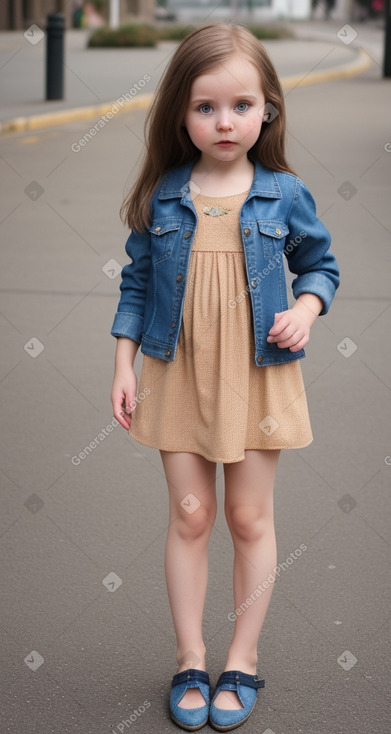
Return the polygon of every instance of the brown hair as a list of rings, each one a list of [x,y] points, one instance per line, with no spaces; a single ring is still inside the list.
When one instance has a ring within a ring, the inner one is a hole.
[[[193,81],[201,75],[220,65],[236,53],[240,53],[257,67],[266,103],[271,103],[278,113],[269,124],[263,124],[260,136],[255,144],[248,152],[248,157],[273,170],[294,173],[285,160],[284,146],[286,119],[283,93],[276,71],[262,43],[244,26],[221,23],[211,23],[194,29],[178,46],[159,84],[152,103],[147,113],[144,127],[146,143],[143,164],[138,178],[121,206],[120,213],[122,221],[138,231],[144,231],[150,224],[150,205],[153,194],[163,174],[198,157],[200,152],[192,142],[183,124]]]

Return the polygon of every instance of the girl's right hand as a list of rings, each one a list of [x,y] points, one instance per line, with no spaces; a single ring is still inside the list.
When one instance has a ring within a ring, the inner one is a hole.
[[[132,368],[128,366],[126,369],[116,370],[111,393],[111,398],[113,409],[113,415],[123,428],[129,430],[132,418],[131,414],[136,407],[137,383],[137,377]]]

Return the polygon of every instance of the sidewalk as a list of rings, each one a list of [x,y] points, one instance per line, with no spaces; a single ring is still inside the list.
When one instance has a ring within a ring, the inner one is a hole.
[[[46,39],[43,35],[37,43],[38,34],[26,37],[20,32],[0,32],[0,76],[2,87],[1,132],[35,128],[64,122],[74,119],[90,119],[104,113],[112,103],[127,92],[135,96],[126,107],[147,106],[158,81],[177,44],[173,42],[161,42],[156,49],[88,49],[86,45],[90,30],[71,30],[66,33],[65,60],[65,100],[45,102],[45,67]],[[341,40],[337,34],[342,25],[330,22],[318,23],[289,25],[297,35],[297,40],[266,41],[264,45],[269,52],[285,87],[295,86],[301,82],[323,81],[358,74],[367,68],[372,60],[379,61],[381,54],[381,30],[360,28],[358,38]]]

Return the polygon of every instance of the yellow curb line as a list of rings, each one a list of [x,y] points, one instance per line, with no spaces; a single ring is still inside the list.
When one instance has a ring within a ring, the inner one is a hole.
[[[310,72],[307,76],[299,75],[285,78],[281,80],[282,86],[285,90],[297,86],[303,86],[315,83],[325,82],[345,78],[349,78],[365,71],[371,66],[372,61],[369,55],[363,49],[359,49],[358,58],[346,64],[337,66],[333,68],[322,71],[316,71]]]
[[[0,135],[41,129],[75,121],[86,120],[104,116],[111,112],[111,117],[132,109],[147,109],[155,94],[149,93],[130,100],[121,105],[116,101],[96,105],[63,110],[56,112],[15,118],[0,123]],[[282,89],[290,89],[297,86],[302,86],[356,76],[371,67],[371,57],[361,48],[357,59],[347,64],[338,66],[332,69],[321,71],[312,71],[305,76],[299,75],[281,78]]]
[[[101,117],[111,112],[112,117],[124,111],[131,109],[146,109],[153,98],[153,94],[151,93],[130,100],[121,105],[116,101],[103,103],[99,105],[89,106],[63,110],[56,112],[26,117],[15,118],[4,122],[0,122],[0,134],[3,134],[28,131],[54,126],[74,121],[87,120],[97,117]],[[113,109],[117,106],[117,110]]]

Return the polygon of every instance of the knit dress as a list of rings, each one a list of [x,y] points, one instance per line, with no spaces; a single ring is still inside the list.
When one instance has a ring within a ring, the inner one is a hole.
[[[193,203],[199,217],[189,262],[182,321],[175,358],[170,362],[144,354],[137,392],[138,398],[128,433],[140,443],[166,451],[195,452],[214,462],[231,463],[245,460],[245,450],[302,448],[311,443],[313,439],[301,369],[300,360],[260,367],[256,365],[250,296],[248,292],[244,253],[239,224],[240,209],[248,194],[247,192],[223,197],[213,197],[197,194]]]

